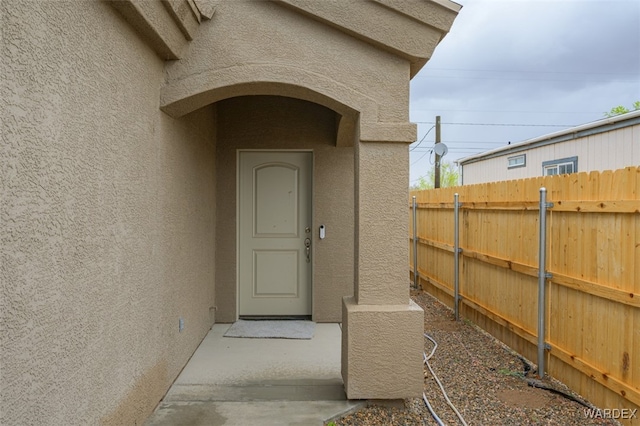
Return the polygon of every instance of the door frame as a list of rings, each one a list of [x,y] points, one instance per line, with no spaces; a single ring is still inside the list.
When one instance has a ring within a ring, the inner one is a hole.
[[[311,299],[311,315],[313,321],[314,303],[313,291],[314,287],[315,257],[314,252],[315,248],[314,233],[315,225],[314,227],[315,183],[314,174],[315,162],[314,149],[236,149],[236,176],[235,180],[236,190],[235,198],[236,204],[236,215],[235,219],[236,229],[236,245],[235,249],[236,263],[235,279],[236,283],[235,312],[236,312],[235,319],[237,321],[240,315],[240,278],[239,274],[240,252],[240,189],[240,176],[241,172],[240,165],[240,156],[241,152],[253,152],[257,153],[262,152],[275,153],[279,152],[286,153],[311,153],[311,180],[310,184],[311,196],[311,233],[312,243],[311,274],[309,288]]]

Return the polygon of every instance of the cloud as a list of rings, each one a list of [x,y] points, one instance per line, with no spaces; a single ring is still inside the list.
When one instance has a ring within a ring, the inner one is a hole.
[[[412,88],[415,101],[431,96],[462,94],[473,97],[477,93],[495,91],[497,95],[517,98],[518,94],[543,92],[547,90],[561,90],[566,92],[616,80],[636,82],[640,73],[640,2],[634,1],[472,1],[464,6],[450,33],[437,49],[432,59],[415,79]]]
[[[462,0],[463,7],[450,32],[437,48],[432,58],[411,83],[411,119],[418,122],[434,120],[435,115],[441,115],[444,123],[463,123],[530,124],[522,127],[448,125],[443,130],[443,141],[466,141],[465,143],[451,142],[449,160],[494,148],[498,144],[523,140],[562,129],[557,127],[538,127],[533,124],[576,125],[602,118],[604,112],[617,105],[631,106],[634,101],[640,100],[640,0],[557,0],[553,1],[513,0]],[[420,175],[429,166],[425,159],[412,167],[412,179]],[[425,133],[432,124],[420,124],[419,138]],[[412,152],[412,163],[418,157],[416,152]]]

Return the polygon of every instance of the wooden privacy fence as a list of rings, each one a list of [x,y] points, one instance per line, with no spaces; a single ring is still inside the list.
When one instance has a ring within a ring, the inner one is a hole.
[[[630,409],[640,408],[640,167],[601,172],[580,173],[413,192],[416,202],[417,285],[454,308],[456,267],[458,272],[459,312],[529,359],[536,360],[538,353],[538,325],[541,318],[544,331],[541,355],[546,372],[562,381],[601,408]],[[541,187],[546,187],[547,203],[544,252],[547,257],[540,275],[539,260]],[[414,265],[412,199],[410,201],[410,272]],[[458,257],[456,261],[454,193],[458,193]],[[538,316],[539,281],[544,289],[542,316]],[[630,424],[640,424],[640,413],[635,420],[621,420]]]

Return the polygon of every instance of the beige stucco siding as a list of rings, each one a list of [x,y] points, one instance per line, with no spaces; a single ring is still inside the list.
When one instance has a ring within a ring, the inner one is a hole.
[[[218,321],[233,322],[236,318],[236,207],[237,149],[265,149],[312,150],[314,159],[313,184],[313,320],[321,322],[341,322],[341,297],[353,294],[354,208],[354,165],[353,148],[339,148],[335,146],[335,113],[321,106],[292,98],[265,96],[231,98],[218,103],[217,186],[217,232],[216,285]],[[318,226],[324,224],[327,230],[327,237],[323,240],[318,239]]]
[[[211,23],[200,27],[200,37],[193,41],[183,59],[167,65],[167,86],[179,88],[183,92],[197,92],[201,90],[199,76],[208,75],[206,80],[231,78],[235,81],[265,81],[282,80],[294,76],[297,80],[289,83],[305,86],[322,88],[341,87],[340,97],[369,105],[356,105],[365,109],[372,105],[372,110],[366,112],[364,121],[397,122],[408,122],[408,102],[410,65],[407,61],[335,29],[272,2],[260,1],[220,2]]]
[[[346,9],[340,1],[325,5],[294,1],[216,1],[204,18],[188,2],[124,0],[120,2],[0,0],[1,46],[0,247],[0,424],[143,424],[215,320],[229,322],[236,319],[236,165],[238,150],[277,149],[313,151],[313,320],[344,322],[343,359],[348,398],[400,398],[419,396],[422,361],[416,338],[424,324],[420,309],[410,304],[406,282],[406,201],[408,181],[408,143],[415,139],[416,127],[408,122],[409,77],[429,58],[459,8],[415,1],[409,7],[392,1],[358,2],[364,16],[341,17]],[[376,352],[363,353],[372,326],[395,339],[378,339]],[[318,239],[318,226],[326,225],[327,239]],[[391,23],[391,27],[369,28],[371,22]],[[315,17],[310,6],[322,8]]]
[[[379,305],[384,304],[401,305],[409,302],[409,289],[403,277],[402,265],[409,257],[407,244],[402,244],[398,236],[409,233],[407,220],[398,220],[400,212],[407,207],[401,203],[390,203],[390,200],[408,199],[408,175],[394,172],[398,170],[407,170],[409,152],[406,144],[373,143],[360,143],[356,149],[357,161],[356,165],[359,221],[359,225],[356,231],[356,237],[359,242],[356,260],[357,277],[356,281],[357,303],[367,305]],[[378,261],[382,258],[389,259],[388,263]]]
[[[133,32],[113,8],[104,2],[0,2],[2,21],[2,143],[0,147],[0,222],[0,299],[0,424],[141,424],[188,359],[211,324],[209,307],[214,305],[215,110],[211,106],[176,121],[159,111],[158,91],[164,77],[163,63]],[[178,317],[184,317],[185,331],[178,333]]]

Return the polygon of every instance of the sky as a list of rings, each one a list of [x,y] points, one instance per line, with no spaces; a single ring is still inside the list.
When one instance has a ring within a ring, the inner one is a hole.
[[[633,102],[640,101],[640,0],[457,0],[463,6],[450,31],[438,46],[430,60],[411,82],[410,113],[411,121],[418,124],[418,140],[410,147],[411,185],[434,168],[432,149],[435,141],[434,116],[441,115],[441,139],[449,149],[442,161],[450,162],[482,152],[604,118],[604,113],[619,105],[632,109]]]

